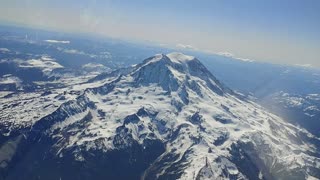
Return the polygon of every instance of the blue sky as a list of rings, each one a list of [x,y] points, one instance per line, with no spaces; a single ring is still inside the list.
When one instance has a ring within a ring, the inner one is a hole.
[[[168,45],[185,44],[190,45],[200,50],[211,52],[229,52],[238,57],[267,61],[275,63],[298,64],[310,64],[320,67],[320,0],[270,0],[266,1],[258,0],[165,0],[158,1],[154,0],[94,0],[81,1],[71,0],[67,1],[57,0],[53,1],[45,0],[2,0],[0,8],[0,20],[36,27],[72,32],[86,32],[115,37],[138,40],[146,40]]]

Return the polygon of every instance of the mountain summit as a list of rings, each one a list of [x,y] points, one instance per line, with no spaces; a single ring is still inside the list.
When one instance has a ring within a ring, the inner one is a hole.
[[[19,141],[12,158],[8,160],[3,172],[8,174],[7,179],[19,179],[18,175],[27,179],[38,177],[46,179],[226,179],[297,179],[320,178],[320,140],[304,130],[287,123],[278,117],[265,111],[262,107],[248,100],[239,99],[236,94],[217,80],[196,58],[179,53],[171,53],[166,55],[158,54],[129,69],[114,72],[106,79],[99,78],[81,86],[83,90],[76,98],[67,100],[50,113],[43,116],[22,134],[11,137],[23,139]]]
[[[188,86],[196,89],[200,88],[195,84],[196,81],[200,83],[199,85],[210,88],[218,94],[222,95],[224,92],[224,90],[229,91],[211,74],[199,60],[191,56],[188,56],[181,53],[174,52],[166,55],[163,54],[159,54],[145,60],[142,64],[138,65],[136,69],[133,73],[133,75],[138,83],[142,83],[144,85],[152,83],[156,83],[160,85],[164,90],[172,91],[176,91],[179,87]]]

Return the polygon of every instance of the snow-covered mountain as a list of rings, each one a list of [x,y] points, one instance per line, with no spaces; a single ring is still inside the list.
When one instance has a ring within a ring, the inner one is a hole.
[[[280,118],[267,112],[263,108],[229,89],[217,80],[198,59],[179,53],[158,54],[145,60],[140,64],[124,70],[116,71],[83,84],[41,95],[41,97],[14,105],[25,110],[29,103],[40,100],[47,102],[55,102],[48,112],[40,109],[37,117],[24,117],[23,125],[19,126],[20,122],[14,113],[11,118],[1,130],[0,172],[4,179],[165,179],[313,179],[320,178],[320,140],[305,130],[287,123]],[[9,110],[1,110],[1,117],[6,117],[3,112],[9,113]],[[34,115],[38,110],[33,109]]]

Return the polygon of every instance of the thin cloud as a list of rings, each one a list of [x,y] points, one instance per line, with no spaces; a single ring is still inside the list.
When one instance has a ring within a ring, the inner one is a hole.
[[[215,54],[227,57],[230,57],[234,59],[246,62],[253,62],[255,61],[247,58],[235,57],[235,55],[229,52],[217,52],[219,53],[215,53]]]
[[[308,68],[312,68],[315,67],[311,64],[295,64],[296,66]]]
[[[191,45],[188,45],[179,43],[179,44],[176,45],[177,48],[182,49],[196,50],[198,50],[198,49]]]
[[[46,42],[51,43],[55,43],[68,44],[70,43],[70,41],[66,41],[52,40],[43,40]]]
[[[228,52],[217,52],[219,53],[215,53],[215,54],[228,57],[234,57],[234,55],[232,53]]]

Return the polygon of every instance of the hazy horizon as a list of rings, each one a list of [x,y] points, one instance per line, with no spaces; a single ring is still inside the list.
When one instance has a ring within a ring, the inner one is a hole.
[[[246,0],[242,1],[211,1],[207,0],[201,1],[164,1],[158,2],[145,0],[139,1],[88,1],[84,2],[72,1],[65,2],[61,1],[43,1],[37,0],[29,1],[4,0],[0,8],[0,21],[29,26],[30,27],[67,32],[86,33],[124,39],[153,42],[167,46],[223,54],[233,55],[241,58],[265,61],[270,63],[289,64],[294,65],[298,64],[303,65],[309,64],[316,67],[320,67],[319,57],[320,53],[320,24],[319,20],[320,14],[320,2],[311,0],[305,1],[274,1],[262,2]]]

